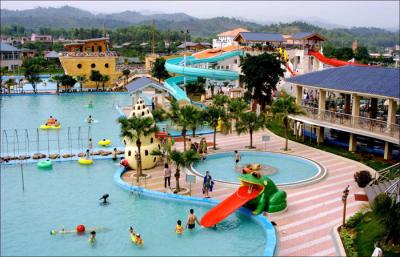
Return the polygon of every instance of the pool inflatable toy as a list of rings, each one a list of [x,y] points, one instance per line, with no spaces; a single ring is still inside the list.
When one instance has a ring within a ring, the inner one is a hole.
[[[40,126],[40,129],[44,130],[53,129],[60,129],[61,127],[61,125],[56,126],[54,125],[48,125],[44,124]]]
[[[241,185],[236,192],[206,213],[201,219],[200,224],[205,227],[211,227],[224,219],[236,210],[243,206],[251,210],[254,215],[260,214],[264,211],[271,213],[273,213],[285,210],[287,207],[286,192],[279,190],[273,181],[268,176],[262,176],[257,172],[253,172],[250,174],[244,174],[239,177]]]
[[[76,229],[77,233],[84,233],[86,228],[85,227],[83,224],[81,224],[77,226]]]
[[[141,143],[140,154],[141,154],[142,170],[154,168],[157,163],[160,157],[149,154],[154,150],[157,149],[161,150],[161,146],[160,141],[156,138],[155,133],[151,133],[146,136],[142,136],[140,139]],[[137,146],[135,141],[131,141],[129,138],[125,137],[124,139],[125,149],[124,157],[128,162],[130,168],[137,170],[137,162],[135,158],[135,154],[138,150]],[[153,118],[152,114],[146,105],[143,99],[139,97],[136,103],[133,107],[129,117],[134,117],[132,116],[143,118]]]
[[[37,167],[41,169],[47,169],[52,167],[52,161],[50,160],[42,160],[44,161],[40,161],[37,163]]]
[[[247,174],[253,172],[253,171],[257,171],[261,169],[261,165],[257,163],[253,164],[250,164],[245,166],[242,171],[243,171],[243,174]]]
[[[121,165],[126,168],[130,167],[129,166],[129,164],[127,160],[126,159],[122,159],[120,162],[120,166]]]
[[[85,165],[89,165],[93,164],[93,160],[91,159],[79,158],[78,161],[79,164]]]
[[[58,231],[54,229],[50,231],[50,235],[66,235],[71,234],[84,233],[87,231],[96,231],[96,233],[101,232],[107,232],[111,231],[111,229],[103,227],[91,228],[87,228],[83,225],[78,225],[75,229],[69,230],[64,229],[58,230]],[[81,231],[82,231],[83,228],[84,230],[85,231],[81,232],[78,231],[78,226],[80,230]],[[84,227],[79,227],[82,226]]]
[[[112,143],[110,139],[105,139],[98,141],[98,145],[103,146],[103,147],[108,146]]]

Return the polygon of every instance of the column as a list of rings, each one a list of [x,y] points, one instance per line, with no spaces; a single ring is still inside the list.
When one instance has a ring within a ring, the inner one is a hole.
[[[351,152],[355,152],[356,150],[357,143],[356,139],[356,135],[352,133],[350,133],[349,146],[348,150]]]
[[[384,159],[387,160],[391,160],[392,158],[392,144],[388,142],[385,142],[384,155]]]
[[[325,112],[326,108],[326,90],[320,89],[319,90],[319,102],[318,106],[319,112],[318,110],[319,115],[323,114]]]
[[[302,86],[298,85],[296,85],[296,104],[301,106],[302,104],[303,88]]]
[[[369,111],[370,111],[370,115],[368,116],[372,119],[376,119],[377,118],[377,114],[378,100],[377,98],[371,98],[371,107]]]
[[[319,146],[319,144],[324,142],[324,127],[318,127],[317,130],[317,143]]]
[[[344,113],[346,114],[350,114],[350,94],[345,94],[344,105]]]
[[[358,126],[358,118],[360,114],[360,96],[356,95],[357,94],[352,94],[352,124],[354,127]]]
[[[397,102],[392,99],[388,99],[389,103],[388,108],[387,127],[390,128],[391,124],[395,124],[396,122],[396,114]]]

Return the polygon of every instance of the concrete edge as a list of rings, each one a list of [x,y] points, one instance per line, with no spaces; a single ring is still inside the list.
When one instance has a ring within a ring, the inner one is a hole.
[[[339,234],[338,229],[341,225],[340,224],[333,227],[331,233],[333,239],[336,252],[336,255],[339,256],[347,256],[342,242]]]

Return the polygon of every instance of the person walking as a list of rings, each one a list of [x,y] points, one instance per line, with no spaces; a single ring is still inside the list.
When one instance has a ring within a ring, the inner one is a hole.
[[[204,176],[203,183],[203,187],[202,192],[203,190],[203,195],[205,195],[205,198],[210,198],[209,193],[210,192],[212,192],[214,183],[210,174],[209,175],[209,171],[206,171],[206,175]]]
[[[165,163],[164,170],[164,188],[167,188],[167,184],[168,184],[168,188],[170,188],[170,183],[171,173],[171,169],[168,164],[169,163]]]
[[[372,254],[372,257],[383,257],[383,252],[380,245],[380,242],[376,242],[375,244],[375,248]]]

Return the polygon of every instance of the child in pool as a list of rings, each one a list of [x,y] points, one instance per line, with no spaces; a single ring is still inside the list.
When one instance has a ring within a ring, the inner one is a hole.
[[[95,243],[96,239],[96,232],[95,231],[91,231],[90,234],[88,241],[88,242],[92,244]]]
[[[183,226],[182,228],[182,223],[180,219],[179,221],[178,219],[177,224],[175,228],[175,232],[178,234],[183,234],[184,230]]]

